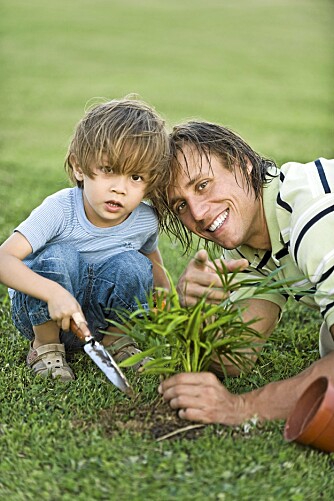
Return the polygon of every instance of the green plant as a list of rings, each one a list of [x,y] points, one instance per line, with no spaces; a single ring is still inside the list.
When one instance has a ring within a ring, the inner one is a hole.
[[[250,292],[253,298],[265,293],[281,290],[290,285],[285,281],[277,279],[278,270],[257,282],[249,279],[238,279],[237,272],[229,273],[221,260],[221,268],[215,264],[216,272],[219,276],[226,297],[220,304],[212,304],[207,301],[207,296],[202,297],[194,306],[181,306],[175,286],[169,273],[167,272],[171,287],[168,293],[159,290],[157,294],[151,293],[148,297],[148,310],[138,302],[138,309],[130,314],[123,311],[117,311],[120,322],[109,321],[123,333],[132,337],[141,345],[149,345],[146,350],[127,359],[120,364],[121,367],[129,367],[146,357],[155,357],[146,363],[141,372],[147,373],[172,374],[176,372],[200,372],[208,369],[213,357],[219,360],[223,372],[225,372],[224,359],[231,363],[244,372],[253,365],[252,357],[263,342],[262,336],[252,326],[259,318],[254,318],[247,322],[243,320],[244,303]],[[231,293],[238,291],[237,297],[232,300]]]

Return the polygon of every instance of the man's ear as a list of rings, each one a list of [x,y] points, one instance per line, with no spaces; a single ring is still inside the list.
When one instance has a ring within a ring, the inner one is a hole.
[[[70,162],[72,166],[75,177],[77,181],[83,181],[84,177],[84,175],[81,168],[80,167],[76,157],[73,153],[70,156]]]

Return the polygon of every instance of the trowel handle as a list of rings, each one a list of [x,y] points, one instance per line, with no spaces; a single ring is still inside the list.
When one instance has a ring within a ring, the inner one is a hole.
[[[71,319],[70,322],[70,328],[71,332],[75,334],[81,341],[86,342],[90,340],[91,338],[91,336],[85,336],[82,330],[77,325],[73,319]]]

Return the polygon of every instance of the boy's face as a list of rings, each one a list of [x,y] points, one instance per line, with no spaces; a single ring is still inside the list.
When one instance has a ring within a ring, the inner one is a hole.
[[[173,183],[168,190],[170,205],[173,211],[177,214],[184,226],[194,233],[203,238],[210,240],[227,249],[233,249],[242,244],[247,244],[255,248],[270,248],[270,243],[262,206],[261,200],[255,199],[254,192],[248,192],[240,172],[237,168],[235,173],[226,169],[218,157],[212,155],[210,165],[206,157],[201,157],[187,146],[182,152],[186,155],[188,167],[185,163],[184,158],[181,154],[179,159],[182,169],[175,177]]]
[[[98,227],[110,227],[118,225],[127,219],[131,212],[138,206],[145,196],[147,184],[143,177],[134,173],[130,174],[114,174],[106,161],[103,161],[101,165],[93,161],[90,171],[94,174],[93,177],[89,177],[83,173],[79,166],[73,168],[75,176],[78,181],[83,181],[83,196],[85,212],[88,219],[91,223]]]

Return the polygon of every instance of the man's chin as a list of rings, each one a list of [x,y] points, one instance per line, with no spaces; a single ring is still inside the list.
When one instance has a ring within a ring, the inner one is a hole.
[[[227,250],[232,250],[237,248],[240,244],[238,243],[233,242],[229,241],[212,238],[213,239],[210,239],[212,242]]]

